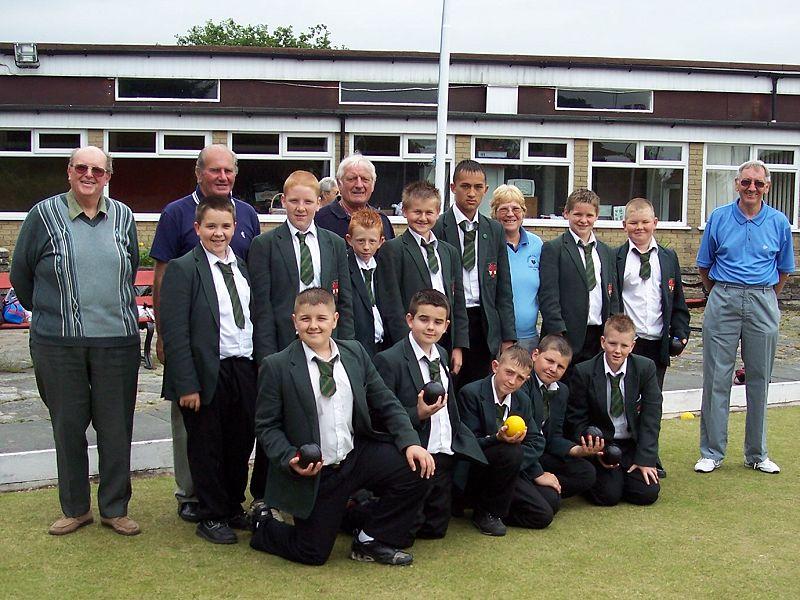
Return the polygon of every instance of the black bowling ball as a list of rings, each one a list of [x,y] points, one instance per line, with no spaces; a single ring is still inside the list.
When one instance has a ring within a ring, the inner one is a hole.
[[[427,405],[431,405],[435,404],[440,396],[444,396],[446,392],[444,386],[440,383],[435,381],[431,381],[422,386],[423,400]]]
[[[299,466],[304,469],[310,465],[310,464],[320,462],[322,459],[321,448],[315,443],[301,445],[296,454],[299,459]]]
[[[622,451],[617,445],[613,444],[608,444],[604,446],[603,455],[603,460],[606,464],[611,466],[618,465],[622,457]]]
[[[594,426],[588,426],[581,435],[588,443],[588,436],[592,436],[594,438],[603,438],[603,433],[598,427]]]
[[[673,357],[679,356],[685,348],[685,346],[680,338],[674,337],[670,340],[669,351],[669,355]]]

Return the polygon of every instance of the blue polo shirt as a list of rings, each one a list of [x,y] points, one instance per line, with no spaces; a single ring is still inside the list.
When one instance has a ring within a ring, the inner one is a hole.
[[[195,211],[200,200],[204,197],[198,186],[192,194],[168,204],[162,211],[154,237],[150,255],[153,259],[163,262],[168,262],[189,252],[198,244],[199,238],[194,229]],[[251,205],[234,198],[237,226],[230,245],[236,255],[243,260],[247,259],[248,250],[253,238],[260,234],[260,227],[256,211]]]
[[[519,244],[516,251],[510,243],[506,243],[511,275],[517,339],[531,338],[537,334],[536,325],[539,311],[538,296],[540,281],[540,259],[543,243],[537,235],[529,233],[521,227]]]
[[[780,273],[792,273],[795,267],[791,227],[785,214],[762,202],[760,213],[750,219],[741,211],[737,200],[714,210],[707,221],[696,262],[698,267],[709,269],[709,278],[715,281],[745,285],[775,285],[778,281]]]

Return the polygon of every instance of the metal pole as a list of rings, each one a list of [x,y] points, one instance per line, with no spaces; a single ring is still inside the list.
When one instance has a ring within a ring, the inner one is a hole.
[[[446,196],[449,197],[449,188],[445,180],[447,129],[449,81],[450,54],[448,42],[450,25],[449,21],[448,0],[442,0],[442,23],[441,27],[437,117],[435,168],[435,185],[441,192],[443,204]]]

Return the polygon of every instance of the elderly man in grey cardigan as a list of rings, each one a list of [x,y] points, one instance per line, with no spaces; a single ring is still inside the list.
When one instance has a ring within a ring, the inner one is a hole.
[[[86,431],[90,422],[97,432],[100,478],[97,500],[102,523],[121,535],[134,535],[140,532],[138,524],[126,515],[131,494],[130,473],[130,452],[139,360],[138,317],[133,284],[139,260],[136,227],[130,208],[102,194],[112,172],[111,158],[101,149],[90,146],[73,150],[67,169],[70,190],[39,202],[31,209],[20,230],[11,267],[11,281],[23,306],[33,311],[30,333],[30,346],[39,393],[50,411],[56,450],[60,501],[63,515],[50,526],[49,533],[62,536],[92,522]]]

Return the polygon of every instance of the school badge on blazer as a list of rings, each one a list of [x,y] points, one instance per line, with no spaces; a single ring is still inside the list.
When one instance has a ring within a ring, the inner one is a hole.
[[[609,298],[613,295],[613,285],[612,283],[608,283],[607,288],[607,294]]]
[[[338,301],[339,289],[339,281],[338,279],[334,279],[331,284],[331,292],[333,295],[335,300]]]
[[[490,278],[495,278],[497,274],[497,263],[492,262],[488,264],[487,268],[488,274]]]
[[[668,288],[671,295],[674,292],[675,280],[672,278],[671,277],[668,281]]]

